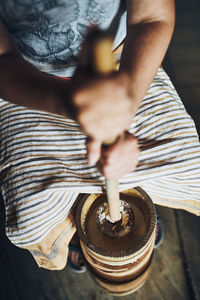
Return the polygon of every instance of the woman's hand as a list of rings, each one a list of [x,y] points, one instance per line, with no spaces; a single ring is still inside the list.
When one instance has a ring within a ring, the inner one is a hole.
[[[124,175],[134,171],[138,162],[140,151],[138,147],[137,140],[133,135],[128,132],[124,132],[117,140],[113,145],[106,147],[101,148],[99,144],[93,140],[90,140],[87,142],[87,146],[89,162],[91,162],[91,156],[94,155],[96,161],[98,155],[99,160],[98,165],[101,172],[107,179],[119,179]],[[98,154],[96,157],[96,152]]]
[[[93,78],[84,73],[75,75],[75,76],[72,80],[72,101],[74,108],[76,119],[81,126],[86,135],[101,144],[105,141],[121,135],[124,131],[128,129],[134,116],[134,106],[128,90],[128,79],[126,75],[118,72],[115,72],[108,76]]]
[[[87,143],[88,161],[89,164],[94,164],[98,162],[98,165],[103,175],[107,178],[118,178],[134,170],[137,163],[139,152],[137,145],[137,139],[127,132],[131,122],[136,112],[137,107],[134,107],[134,102],[129,93],[129,88],[128,78],[124,73],[115,72],[108,76],[92,78],[81,72],[76,74],[72,81],[72,101],[74,108],[76,119],[89,138]],[[118,138],[112,146],[104,147],[103,143],[113,139],[114,138]]]

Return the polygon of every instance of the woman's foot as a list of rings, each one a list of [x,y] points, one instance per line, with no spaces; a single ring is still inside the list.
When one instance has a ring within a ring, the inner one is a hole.
[[[164,233],[161,219],[160,219],[157,214],[156,234],[154,235],[156,235],[155,240],[154,249],[158,248],[162,243],[164,238]]]
[[[81,273],[85,272],[87,268],[86,269],[85,259],[80,245],[80,241],[77,234],[75,233],[74,237],[72,239],[70,245],[69,243],[69,248],[68,261],[67,266],[72,270],[77,273]]]
[[[68,261],[67,266],[73,271],[77,273],[82,273],[86,271],[86,268],[84,256],[82,252],[81,247],[76,245],[69,245],[69,250]]]

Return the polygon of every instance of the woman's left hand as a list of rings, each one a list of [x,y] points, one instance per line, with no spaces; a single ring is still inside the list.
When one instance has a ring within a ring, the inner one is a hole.
[[[124,132],[117,140],[113,145],[109,146],[103,146],[101,149],[101,153],[99,153],[100,158],[97,164],[102,174],[108,179],[119,179],[124,175],[134,171],[138,162],[140,151],[138,147],[137,139],[133,135],[128,132]],[[94,150],[95,152],[95,147],[100,147],[94,143],[96,142],[92,140],[88,140],[87,145],[87,149],[89,154]]]

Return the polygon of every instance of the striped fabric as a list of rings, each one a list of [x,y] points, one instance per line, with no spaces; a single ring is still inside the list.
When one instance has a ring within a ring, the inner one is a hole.
[[[0,132],[1,174],[1,191],[5,202],[6,218],[6,233],[11,242],[20,247],[25,247],[40,242],[49,231],[66,218],[79,193],[101,193],[105,183],[104,178],[98,171],[95,166],[88,166],[86,158],[85,136],[76,122],[56,115],[32,110],[0,100],[0,111],[1,125]],[[193,121],[187,113],[172,84],[165,72],[160,68],[139,110],[130,127],[130,132],[139,139],[141,153],[136,171],[128,174],[119,180],[120,191],[140,185],[152,198],[155,203],[171,207],[182,208],[200,216],[200,146],[196,130]]]

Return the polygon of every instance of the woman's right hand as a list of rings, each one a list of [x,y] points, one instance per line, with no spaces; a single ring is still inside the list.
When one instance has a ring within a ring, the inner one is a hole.
[[[72,87],[71,100],[74,108],[76,120],[81,126],[86,135],[95,140],[101,143],[114,137],[116,137],[129,128],[131,122],[134,116],[134,104],[128,92],[128,80],[125,74],[115,72],[108,76],[100,77],[95,77],[93,78],[84,73],[75,75],[74,79],[72,79]]]

